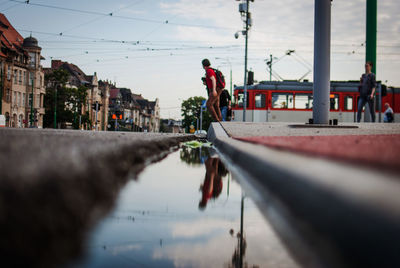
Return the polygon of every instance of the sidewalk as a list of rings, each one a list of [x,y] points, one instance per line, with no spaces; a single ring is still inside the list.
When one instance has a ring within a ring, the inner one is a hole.
[[[362,165],[400,173],[400,124],[342,124],[338,127],[326,128],[313,128],[302,126],[299,124],[281,124],[277,123],[269,124],[264,123],[248,125],[248,123],[233,123],[227,122],[221,124],[229,136],[240,140],[264,145],[269,147],[296,153],[301,153],[316,157],[323,157],[336,161],[340,161],[357,165]]]
[[[225,122],[221,124],[213,123],[209,131],[209,138],[213,142],[237,180],[243,184],[247,195],[252,197],[277,230],[283,240],[296,258],[306,267],[400,267],[399,245],[400,235],[400,174],[399,170],[400,148],[400,124],[350,124],[335,128],[313,127],[298,124],[276,123],[247,123]]]

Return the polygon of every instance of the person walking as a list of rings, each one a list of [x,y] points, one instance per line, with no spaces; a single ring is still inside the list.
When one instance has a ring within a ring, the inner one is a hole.
[[[219,97],[223,89],[217,87],[217,80],[216,75],[214,71],[211,67],[210,61],[207,59],[203,59],[202,62],[203,69],[206,71],[206,83],[208,90],[209,93],[207,103],[207,107],[211,114],[214,119],[219,122],[222,121],[222,117],[219,105]]]
[[[384,118],[384,122],[387,123],[392,123],[394,120],[394,115],[393,110],[390,106],[389,103],[385,103],[384,108],[385,106]]]
[[[231,97],[229,93],[226,89],[224,89],[221,94],[220,97],[220,108],[222,117],[222,121],[228,121],[228,112],[231,108]]]
[[[377,87],[376,81],[375,74],[371,72],[373,64],[371,61],[367,61],[365,65],[365,74],[362,75],[360,79],[360,88],[359,86],[360,96],[358,101],[357,122],[360,122],[361,118],[361,115],[363,107],[368,103],[372,122],[375,122],[374,96],[375,95],[376,85]]]

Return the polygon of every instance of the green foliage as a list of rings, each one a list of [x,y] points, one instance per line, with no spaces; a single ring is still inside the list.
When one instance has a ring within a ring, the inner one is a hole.
[[[82,112],[82,104],[86,103],[87,95],[87,88],[83,86],[76,88],[65,87],[69,77],[68,72],[62,69],[57,69],[45,76],[46,92],[44,99],[45,114],[44,119],[44,127],[48,127],[52,128],[54,125],[54,118],[55,100],[56,102],[56,111],[57,117],[56,121],[63,126],[67,123],[72,123],[73,127],[77,129],[79,128],[79,116]],[[90,122],[88,115],[82,115],[81,124]]]
[[[193,124],[196,127],[197,118],[201,119],[200,118],[200,108],[202,101],[206,99],[205,98],[200,96],[195,96],[183,101],[181,105],[181,114],[183,118],[182,122],[183,126],[186,130],[187,133],[189,129],[189,126]],[[209,126],[212,121],[212,118],[210,114],[207,110],[203,110],[203,118],[202,125],[203,125],[202,129],[204,130],[208,130]]]

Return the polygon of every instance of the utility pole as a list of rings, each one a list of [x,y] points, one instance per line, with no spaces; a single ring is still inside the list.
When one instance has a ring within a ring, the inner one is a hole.
[[[271,53],[270,55],[270,59],[271,60],[267,61],[267,66],[269,66],[269,69],[270,81],[272,81],[272,71],[273,57]]]
[[[249,29],[252,25],[251,16],[249,12],[249,1],[254,2],[254,0],[245,0],[245,2],[242,2],[239,6],[239,13],[240,11],[242,17],[245,17],[245,30],[241,33],[245,35],[245,57],[244,78],[244,88],[243,107],[243,121],[246,121],[247,96],[247,64],[248,44],[248,33]],[[234,37],[238,38],[237,32]]]
[[[248,27],[249,11],[248,13],[249,7],[249,0],[246,0],[246,19],[245,38],[245,58],[244,77],[244,93],[243,112],[243,122],[247,121],[246,120],[246,116],[247,100],[247,63],[248,45]]]
[[[314,36],[314,77],[313,94],[314,98],[313,107],[313,124],[328,124],[329,120],[330,96],[330,64],[331,30],[331,0],[315,0]]]
[[[58,85],[56,82],[55,87],[54,103],[54,129],[57,129],[57,89]]]
[[[30,126],[33,127],[33,106],[34,98],[33,100],[34,96],[34,80],[32,77],[31,82],[32,86],[31,93],[31,98],[30,113]]]
[[[97,124],[98,116],[98,112],[99,104],[97,100],[95,103],[96,112],[95,115],[95,129],[97,132],[97,128],[98,122]]]

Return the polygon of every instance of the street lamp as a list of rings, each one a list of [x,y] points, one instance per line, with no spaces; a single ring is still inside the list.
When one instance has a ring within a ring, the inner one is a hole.
[[[246,117],[247,95],[247,63],[248,41],[248,31],[251,26],[252,26],[252,22],[251,15],[249,11],[249,1],[254,2],[254,0],[235,0],[237,1],[241,1],[243,2],[239,4],[239,11],[243,20],[244,18],[245,26],[245,30],[241,32],[243,33],[241,34],[245,35],[245,57],[244,78],[244,96],[243,101],[244,99],[243,106],[243,121],[246,121]],[[235,33],[235,38],[238,38],[238,32]]]

